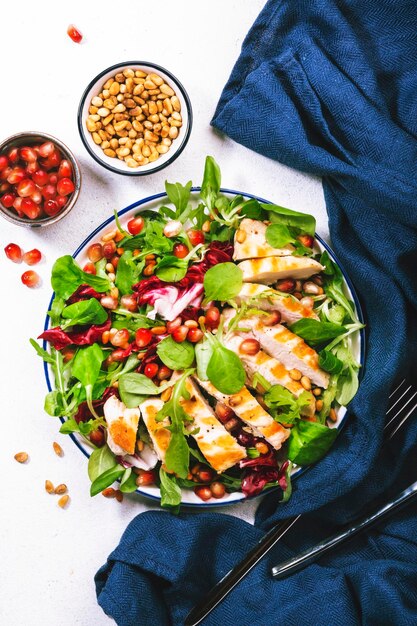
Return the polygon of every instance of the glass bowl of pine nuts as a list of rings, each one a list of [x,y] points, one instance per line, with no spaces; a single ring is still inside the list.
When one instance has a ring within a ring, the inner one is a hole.
[[[130,176],[139,176],[155,173],[173,162],[181,153],[188,142],[192,125],[192,110],[189,97],[181,83],[167,70],[158,65],[140,61],[131,61],[114,65],[100,72],[90,83],[85,90],[81,99],[78,112],[78,126],[81,138],[86,149],[96,162],[113,172]]]

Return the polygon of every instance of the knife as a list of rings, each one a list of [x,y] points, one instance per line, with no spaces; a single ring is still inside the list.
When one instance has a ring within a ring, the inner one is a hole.
[[[257,544],[248,553],[245,558],[227,573],[208,593],[199,604],[194,607],[185,619],[184,626],[196,626],[201,623],[204,619],[263,558],[298,520],[301,515],[297,515],[278,524],[265,534]]]

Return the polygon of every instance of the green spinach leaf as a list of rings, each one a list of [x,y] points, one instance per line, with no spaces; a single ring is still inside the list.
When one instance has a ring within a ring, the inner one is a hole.
[[[162,507],[170,509],[173,513],[178,513],[181,501],[181,490],[174,475],[167,473],[161,466],[159,473],[160,481],[161,503]]]
[[[109,290],[111,286],[109,280],[101,277],[86,273],[79,267],[70,255],[66,255],[57,259],[52,269],[52,273],[51,284],[57,297],[67,300],[81,284],[87,284],[94,288],[96,291],[101,293]]]
[[[268,244],[275,248],[281,248],[290,243],[294,243],[296,241],[288,227],[284,224],[274,223],[276,224],[271,224],[267,227],[265,235]]]
[[[72,375],[84,385],[85,389],[87,404],[93,416],[100,420],[94,409],[92,402],[92,396],[93,388],[99,376],[102,363],[104,359],[104,355],[102,350],[98,344],[95,344],[78,350],[72,361]]]
[[[210,360],[213,353],[213,349],[212,345],[208,339],[204,339],[203,341],[198,342],[195,346],[195,350],[197,370],[197,375],[200,380],[204,381],[208,380],[207,370],[208,364]]]
[[[120,491],[124,493],[131,493],[137,490],[136,479],[137,477],[135,473],[133,473],[132,468],[127,468],[122,476],[120,486]]]
[[[345,333],[347,329],[343,326],[329,322],[320,322],[320,321],[308,318],[303,318],[289,326],[290,330],[299,336],[312,346],[318,345],[326,342]]]
[[[102,324],[108,319],[108,313],[96,298],[92,298],[87,300],[81,300],[63,308],[61,315],[64,320],[60,326],[65,330],[68,326],[91,324]]]
[[[316,462],[322,458],[328,451],[332,445],[338,434],[338,430],[334,428],[331,429],[321,423],[298,420],[296,424],[292,429],[288,442],[288,458],[299,465],[308,465]]]
[[[155,270],[155,275],[162,280],[166,282],[176,282],[182,279],[186,275],[188,267],[188,259],[179,259],[172,255],[168,255],[160,259]]]
[[[194,345],[187,341],[180,343],[175,342],[171,335],[170,335],[158,343],[157,348],[157,353],[162,362],[171,369],[176,370],[181,370],[189,368],[193,364],[195,356]]]
[[[103,447],[95,449],[90,456],[88,463],[88,475],[91,481],[93,482],[101,475],[108,470],[112,468],[116,467],[116,462],[114,454],[113,454],[106,444]]]
[[[207,366],[206,373],[209,380],[219,391],[228,395],[238,393],[242,388],[245,382],[246,375],[241,361],[238,355],[224,346],[218,339],[208,333],[206,337],[210,337],[213,351]]]
[[[243,282],[243,277],[242,270],[232,262],[226,262],[217,264],[210,268],[204,275],[204,281],[205,301],[208,302],[212,300],[225,301],[232,299],[240,292]]]
[[[135,408],[150,395],[159,395],[164,388],[158,387],[146,376],[139,373],[132,372],[121,375],[119,379],[119,391],[122,402],[129,408]]]
[[[343,362],[339,359],[331,352],[326,350],[319,351],[319,367],[331,374],[338,374],[343,370],[344,366]]]
[[[221,183],[221,174],[220,169],[213,157],[207,155],[205,162],[204,174],[200,194],[210,211],[213,208],[216,200],[219,194]]]
[[[132,250],[125,250],[119,259],[117,267],[115,283],[121,294],[122,295],[133,293],[132,285],[137,284],[141,270],[142,269],[141,264],[137,264],[133,259],[133,254]]]
[[[311,215],[295,211],[276,205],[264,203],[261,203],[261,207],[268,212],[269,219],[272,223],[276,223],[285,225],[299,229],[302,232],[314,236],[315,234],[316,222],[315,218]]]
[[[102,492],[106,488],[113,484],[124,472],[125,468],[118,464],[110,468],[97,477],[92,483],[90,489],[90,495],[94,496]]]

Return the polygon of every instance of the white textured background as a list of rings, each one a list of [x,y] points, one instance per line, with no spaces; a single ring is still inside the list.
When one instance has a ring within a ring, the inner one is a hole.
[[[238,56],[243,38],[264,4],[263,0],[213,0],[202,2],[187,0],[119,3],[75,1],[68,3],[22,1],[2,6],[0,49],[2,68],[0,107],[0,138],[25,130],[41,130],[62,139],[78,157],[83,177],[81,196],[73,212],[57,225],[35,230],[15,226],[0,218],[1,329],[0,334],[0,458],[2,482],[0,513],[0,624],[7,626],[99,626],[111,623],[96,603],[93,576],[117,543],[129,520],[152,505],[136,496],[125,497],[123,505],[100,496],[90,499],[86,459],[66,436],[58,435],[59,422],[43,413],[43,398],[46,388],[41,361],[34,353],[27,340],[40,334],[51,293],[48,276],[55,257],[74,251],[91,230],[111,214],[137,200],[164,189],[164,180],[200,183],[206,154],[212,154],[221,165],[223,186],[254,193],[288,207],[313,213],[317,219],[319,233],[327,239],[327,224],[320,182],[251,152],[212,130],[209,124],[222,89]],[[76,113],[80,96],[92,77],[115,62],[144,59],[166,67],[183,82],[193,104],[194,124],[190,140],[179,160],[161,172],[145,178],[131,179],[102,170],[87,154],[77,134]],[[37,269],[44,279],[42,288],[30,291],[20,283],[20,275],[26,268],[6,260],[3,247],[11,241],[28,250],[38,246],[46,257]],[[58,508],[57,498],[44,492],[44,479],[68,484],[72,502],[66,511]],[[252,521],[256,503],[249,503],[228,508],[227,512]],[[82,45],[74,44],[65,33],[69,23],[75,23],[84,34]],[[21,466],[13,460],[14,453],[23,450],[31,454],[29,463]],[[62,445],[66,455],[59,459],[51,449],[54,439]]]

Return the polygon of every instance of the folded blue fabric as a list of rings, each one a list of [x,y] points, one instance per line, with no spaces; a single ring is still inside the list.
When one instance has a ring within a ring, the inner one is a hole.
[[[390,387],[408,373],[417,381],[417,20],[415,1],[381,0],[376,3],[357,0],[269,0],[248,35],[219,103],[212,124],[249,148],[288,165],[322,177],[331,234],[332,245],[360,295],[367,322],[366,364],[360,389],[352,403],[346,425],[331,452],[295,482],[292,500],[282,506],[274,493],[263,499],[258,510],[255,528],[231,516],[209,514],[173,516],[164,512],[142,514],[130,524],[120,543],[96,577],[98,601],[120,626],[182,624],[187,613],[203,594],[233,566],[276,520],[301,512],[309,512],[292,532],[203,623],[210,625],[334,625],[392,625],[417,624],[417,507],[411,507],[388,523],[287,580],[275,583],[269,576],[270,566],[306,547],[351,519],[376,496],[388,497],[417,478],[417,418],[381,452],[382,431]]]

